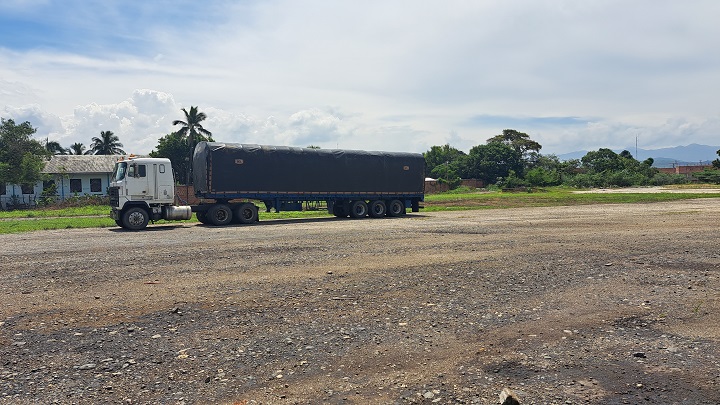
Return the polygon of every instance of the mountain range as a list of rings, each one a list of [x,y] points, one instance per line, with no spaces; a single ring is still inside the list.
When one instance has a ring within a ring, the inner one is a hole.
[[[638,160],[642,161],[651,158],[654,160],[653,167],[661,168],[666,167],[697,165],[705,165],[709,164],[718,157],[717,151],[720,150],[720,146],[715,146],[694,144],[689,145],[655,149],[644,149],[632,147],[624,148],[628,151]],[[560,160],[580,159],[588,153],[588,151],[578,151],[557,155]],[[618,154],[623,150],[613,150]]]

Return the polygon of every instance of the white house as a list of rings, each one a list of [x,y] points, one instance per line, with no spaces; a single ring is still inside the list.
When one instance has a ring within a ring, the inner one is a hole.
[[[122,157],[118,155],[54,155],[46,163],[42,173],[47,176],[47,180],[39,182],[32,187],[7,184],[0,184],[0,205],[3,210],[17,206],[34,206],[45,188],[54,183],[57,188],[55,199],[61,201],[73,196],[96,195],[106,195],[115,163]]]

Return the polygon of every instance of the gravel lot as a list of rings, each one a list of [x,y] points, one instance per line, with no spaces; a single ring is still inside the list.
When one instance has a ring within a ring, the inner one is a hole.
[[[498,395],[505,386],[517,391],[522,404],[720,404],[720,260],[719,243],[720,198],[668,203],[543,208],[410,214],[403,218],[352,220],[327,219],[267,221],[251,226],[211,227],[200,225],[154,226],[136,233],[113,229],[47,231],[0,237],[3,248],[0,264],[0,403],[125,403],[328,404],[460,403],[499,404]]]

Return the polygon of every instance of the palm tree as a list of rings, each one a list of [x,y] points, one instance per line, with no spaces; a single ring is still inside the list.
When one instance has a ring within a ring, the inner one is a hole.
[[[89,154],[90,151],[86,151],[86,147],[81,143],[73,143],[67,150],[69,155],[80,155]]]
[[[65,149],[61,146],[59,142],[55,141],[50,141],[46,138],[45,148],[50,154],[57,155],[62,155],[66,154],[66,149]]]
[[[189,169],[187,173],[187,185],[190,185],[192,166],[192,160],[194,149],[196,145],[196,140],[199,134],[207,136],[212,136],[211,132],[203,128],[201,122],[207,118],[206,114],[198,111],[198,106],[191,106],[189,113],[185,108],[181,109],[185,115],[185,121],[178,120],[174,120],[172,124],[175,125],[180,125],[183,127],[176,133],[182,137],[188,136],[189,154]]]
[[[119,142],[119,138],[111,131],[101,131],[100,137],[93,137],[91,146],[87,154],[100,155],[118,155],[125,154],[125,151],[120,148],[124,145]]]

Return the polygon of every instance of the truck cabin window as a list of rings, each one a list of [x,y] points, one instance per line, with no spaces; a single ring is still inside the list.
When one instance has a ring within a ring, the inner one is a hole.
[[[125,162],[121,162],[116,164],[112,177],[114,181],[119,181],[124,179],[126,174],[127,167],[127,163]]]
[[[146,177],[146,165],[136,164],[132,164],[128,167],[127,176],[130,177]]]

